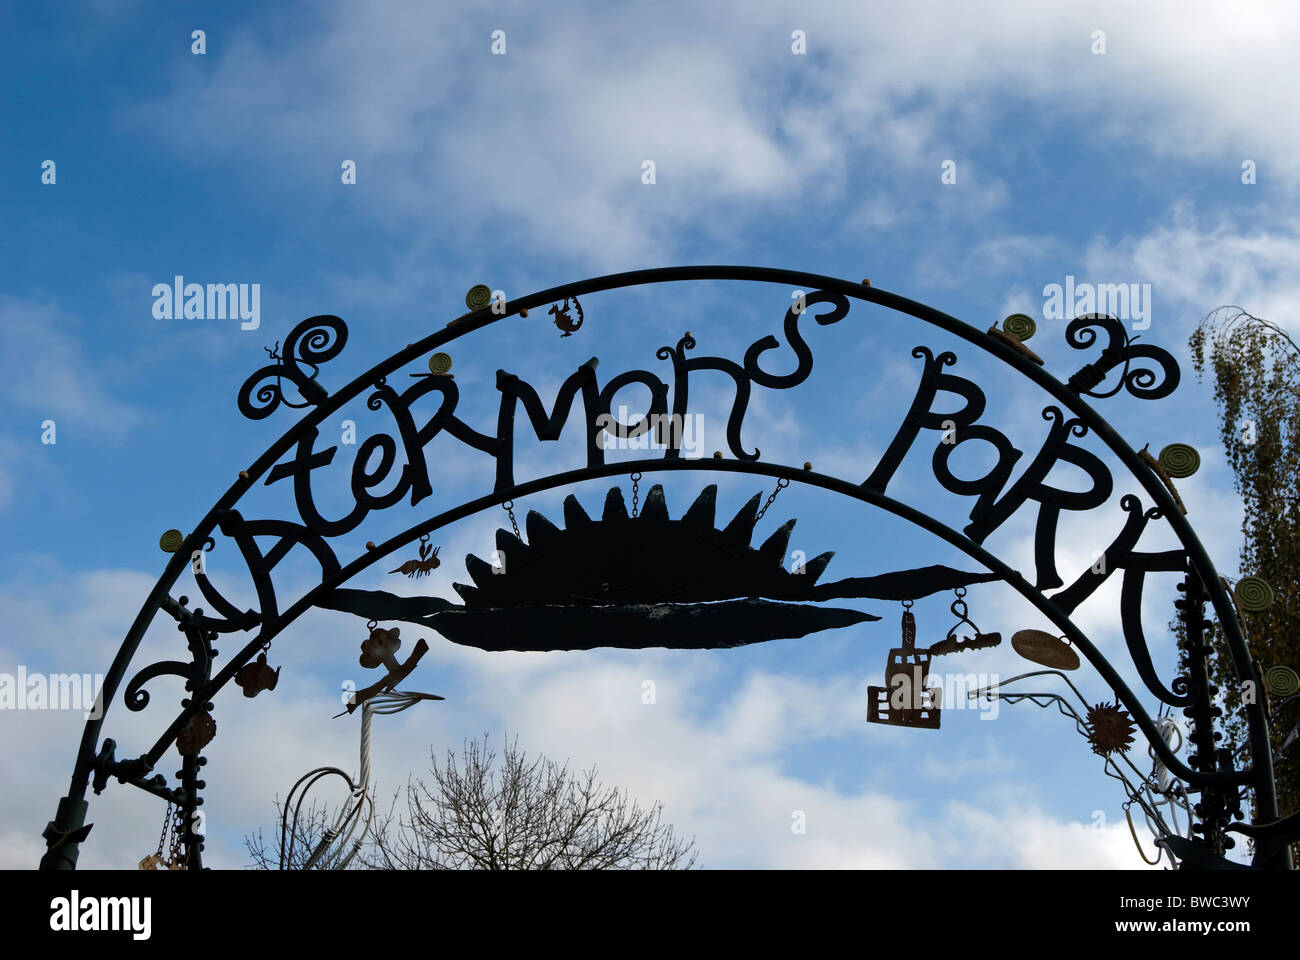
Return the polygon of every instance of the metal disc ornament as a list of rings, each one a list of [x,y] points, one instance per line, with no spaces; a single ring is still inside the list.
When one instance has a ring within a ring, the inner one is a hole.
[[[1300,691],[1300,676],[1294,669],[1287,666],[1278,665],[1272,667],[1265,673],[1264,680],[1267,691],[1271,696],[1288,697]]]
[[[1201,463],[1200,455],[1197,449],[1191,445],[1180,443],[1174,443],[1166,446],[1160,451],[1158,461],[1168,475],[1175,479],[1183,479],[1191,476],[1199,470]]]
[[[428,362],[428,366],[431,373],[435,375],[444,375],[448,373],[452,366],[452,359],[450,355],[444,352],[433,353]]]
[[[168,553],[173,553],[179,550],[185,539],[184,535],[180,530],[174,529],[169,529],[162,534],[159,541],[160,549]]]
[[[1017,653],[1026,659],[1054,669],[1067,670],[1079,669],[1080,660],[1076,652],[1059,638],[1040,630],[1027,629],[1018,631],[1012,636],[1011,645]]]
[[[1022,313],[1008,315],[1003,321],[1002,330],[1022,341],[1030,339],[1036,333],[1036,323],[1031,317]]]
[[[492,297],[492,292],[491,288],[483,284],[478,284],[470,288],[466,295],[465,300],[466,305],[471,311],[475,311],[485,308],[490,304]]]
[[[1252,612],[1262,612],[1272,607],[1274,600],[1274,594],[1270,585],[1262,577],[1248,576],[1239,581],[1234,591],[1235,597],[1237,601],[1243,609]]]

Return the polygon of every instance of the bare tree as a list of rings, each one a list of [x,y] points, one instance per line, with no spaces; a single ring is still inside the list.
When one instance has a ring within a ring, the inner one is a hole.
[[[413,779],[406,787],[406,816],[396,815],[397,796],[387,814],[377,814],[367,837],[351,864],[356,869],[690,869],[697,862],[693,839],[682,839],[662,819],[662,802],[645,809],[621,790],[600,784],[593,769],[576,774],[546,757],[528,758],[515,743],[506,743],[499,761],[484,737],[483,743],[466,740],[460,764],[450,748],[444,764],[432,755],[432,785]],[[310,818],[300,820],[295,848],[315,849],[329,819],[325,812],[312,809]],[[256,867],[272,867],[280,863],[279,848],[269,851],[260,834],[245,841]],[[303,858],[296,855],[290,859],[299,867]],[[337,852],[328,861],[338,863]]]

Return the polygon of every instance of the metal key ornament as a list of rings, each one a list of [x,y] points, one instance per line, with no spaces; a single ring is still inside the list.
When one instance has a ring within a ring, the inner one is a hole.
[[[965,588],[960,587],[955,590],[956,598],[950,608],[951,612],[961,619],[949,631],[945,639],[932,645],[929,649],[931,655],[936,656],[998,646],[1002,639],[1000,633],[982,633],[974,622],[969,619],[967,606],[963,599],[966,592]],[[974,633],[973,637],[958,638],[956,632],[965,623]]]

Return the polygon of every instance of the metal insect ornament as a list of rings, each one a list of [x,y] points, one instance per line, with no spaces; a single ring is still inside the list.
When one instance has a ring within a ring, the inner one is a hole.
[[[974,622],[969,619],[967,606],[963,599],[966,593],[964,586],[955,589],[956,599],[950,607],[951,612],[961,619],[949,631],[945,639],[931,646],[929,652],[934,656],[992,647],[999,645],[1002,639],[1000,633],[982,633]],[[974,637],[957,638],[956,632],[964,623],[973,631]]]
[[[1013,649],[1021,656],[1031,661],[1053,669],[1072,671],[1078,669],[1081,663],[1077,654],[1065,640],[1041,630],[1026,629],[1018,631],[1012,636],[1011,643]]]
[[[582,326],[584,318],[583,310],[576,296],[571,298],[566,296],[563,306],[552,305],[547,312],[555,316],[554,323],[562,332],[563,337],[569,337]],[[569,313],[569,299],[573,299],[573,305],[577,312],[576,323]]]
[[[901,647],[891,649],[885,672],[885,686],[868,686],[868,722],[913,727],[936,729],[940,728],[941,688],[926,688],[931,660],[931,651],[915,648],[916,624],[911,608],[913,600],[902,601],[904,609],[901,620]]]
[[[272,669],[268,664],[266,651],[271,647],[268,641],[263,647],[256,661],[247,663],[237,671],[234,678],[237,685],[241,687],[246,698],[254,697],[263,690],[274,690],[278,682],[280,667]]]
[[[400,573],[414,579],[427,575],[434,569],[440,566],[441,561],[437,558],[440,547],[429,547],[429,536],[422,535],[420,539],[419,556],[417,560],[407,561],[394,570],[388,573],[393,574]]]
[[[1127,713],[1115,704],[1100,703],[1089,709],[1086,720],[1089,741],[1094,752],[1102,756],[1106,756],[1113,752],[1125,753],[1134,740],[1135,727]]]

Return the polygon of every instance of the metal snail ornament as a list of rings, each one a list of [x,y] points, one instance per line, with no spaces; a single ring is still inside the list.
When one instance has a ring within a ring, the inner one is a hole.
[[[562,337],[569,337],[582,326],[584,319],[584,313],[578,300],[576,296],[565,298],[563,306],[552,305],[547,312],[555,316],[554,323],[558,329],[562,331]],[[576,321],[569,315],[569,302],[571,298],[577,313]]]
[[[434,569],[440,566],[441,562],[438,557],[439,547],[430,547],[428,535],[420,536],[419,559],[407,561],[388,573],[393,574],[400,573],[414,579],[427,575]]]
[[[411,373],[410,377],[419,378],[434,376],[443,376],[454,379],[454,375],[449,372],[453,364],[452,357],[447,352],[436,352],[430,356],[428,363],[429,373]]]
[[[868,686],[868,722],[902,726],[935,729],[940,728],[942,689],[926,687],[932,657],[930,650],[917,649],[915,645],[916,622],[911,610],[912,600],[903,601],[904,610],[901,619],[901,646],[890,650],[885,672],[885,686]]]
[[[267,652],[271,644],[266,643],[256,660],[246,664],[237,671],[234,678],[235,682],[242,690],[246,698],[254,697],[263,690],[275,690],[281,667],[271,668],[267,660]]]
[[[930,646],[930,653],[935,656],[997,646],[1002,642],[1001,634],[996,632],[986,634],[981,632],[976,624],[969,619],[967,604],[963,601],[966,591],[963,586],[955,589],[956,599],[950,607],[951,612],[961,619],[949,630],[945,639]],[[973,633],[972,637],[957,638],[956,631],[964,625],[969,627]]]
[[[1300,675],[1293,668],[1283,665],[1274,665],[1264,675],[1264,682],[1267,693],[1271,696],[1280,697],[1288,697],[1300,692]]]
[[[1064,639],[1040,630],[1026,629],[1015,632],[1011,640],[1011,646],[1018,654],[1028,660],[1053,669],[1072,671],[1080,667],[1081,662],[1077,654]]]
[[[1166,446],[1160,451],[1157,461],[1170,477],[1176,479],[1184,479],[1193,475],[1199,470],[1201,463],[1201,458],[1198,450],[1192,445],[1181,443],[1174,443]]]
[[[484,284],[476,284],[470,288],[465,297],[465,305],[471,312],[475,312],[486,307],[491,303],[492,295],[492,289]]]
[[[1252,612],[1262,612],[1271,608],[1274,602],[1275,596],[1270,584],[1262,578],[1254,576],[1248,576],[1239,580],[1233,592],[1236,600],[1245,611]]]
[[[1015,349],[1040,366],[1044,363],[1043,359],[1023,343],[1031,338],[1036,331],[1036,324],[1032,318],[1024,314],[1012,314],[1004,319],[1001,329],[995,325],[987,329],[989,335]]]

